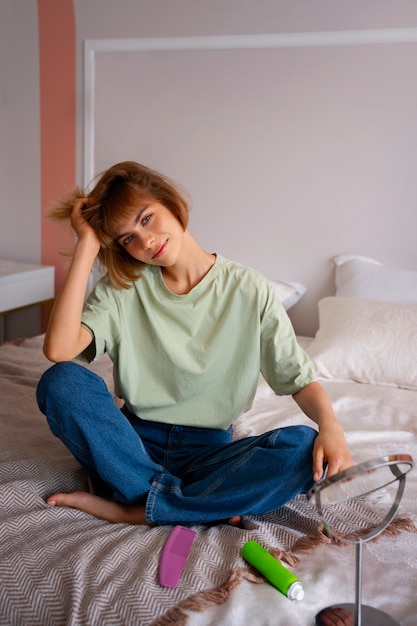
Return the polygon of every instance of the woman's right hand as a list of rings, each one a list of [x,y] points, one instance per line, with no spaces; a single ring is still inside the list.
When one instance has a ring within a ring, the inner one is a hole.
[[[98,252],[100,247],[100,243],[97,236],[84,215],[85,208],[88,207],[88,197],[84,197],[76,200],[71,215],[71,225],[74,230],[75,231],[79,241],[90,241],[91,245],[95,245],[96,249],[96,255]]]

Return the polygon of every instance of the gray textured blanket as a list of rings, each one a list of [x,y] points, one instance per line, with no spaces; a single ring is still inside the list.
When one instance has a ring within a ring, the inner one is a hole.
[[[241,577],[250,577],[251,571],[240,556],[241,546],[250,539],[257,540],[291,562],[293,547],[300,549],[306,536],[320,536],[320,524],[314,510],[304,497],[299,497],[287,506],[263,518],[244,518],[242,529],[222,525],[215,527],[195,527],[197,535],[178,588],[162,588],[158,583],[158,567],[161,550],[172,528],[168,527],[150,528],[146,526],[113,525],[76,510],[47,506],[44,501],[53,491],[88,490],[88,483],[82,470],[63,446],[50,432],[36,405],[35,388],[42,371],[50,365],[41,353],[42,338],[36,337],[19,345],[7,344],[0,346],[1,395],[0,400],[0,624],[11,626],[110,625],[114,626],[138,624],[142,626],[185,623],[188,610],[202,610],[212,602],[221,602]],[[111,363],[103,359],[92,367],[110,383]],[[217,588],[223,593],[211,595],[206,592]],[[184,606],[182,611],[174,608]]]

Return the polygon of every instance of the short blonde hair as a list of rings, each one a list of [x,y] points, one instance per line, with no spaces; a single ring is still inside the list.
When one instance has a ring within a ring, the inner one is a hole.
[[[105,266],[110,281],[116,288],[128,288],[132,286],[132,282],[138,279],[144,264],[132,257],[116,239],[117,225],[132,214],[132,208],[143,202],[153,201],[162,204],[176,216],[186,231],[188,224],[189,204],[185,198],[185,191],[176,183],[169,178],[154,170],[133,161],[126,161],[114,165],[101,174],[91,191],[86,195],[83,189],[77,187],[68,195],[56,204],[49,214],[53,219],[69,219],[75,202],[79,198],[87,197],[87,204],[84,214],[97,236],[101,244],[98,259]]]

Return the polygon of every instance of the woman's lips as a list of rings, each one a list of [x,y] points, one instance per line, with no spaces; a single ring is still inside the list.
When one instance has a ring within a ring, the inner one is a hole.
[[[159,246],[156,251],[152,258],[160,258],[164,254],[168,244],[168,238],[164,243]]]

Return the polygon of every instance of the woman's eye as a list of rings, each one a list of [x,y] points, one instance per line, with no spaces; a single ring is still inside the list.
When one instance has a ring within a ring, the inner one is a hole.
[[[151,214],[149,214],[145,216],[142,220],[142,225],[146,225],[149,221],[151,217]]]
[[[129,244],[133,239],[133,235],[129,235],[123,239],[123,245],[125,246],[129,245]]]

